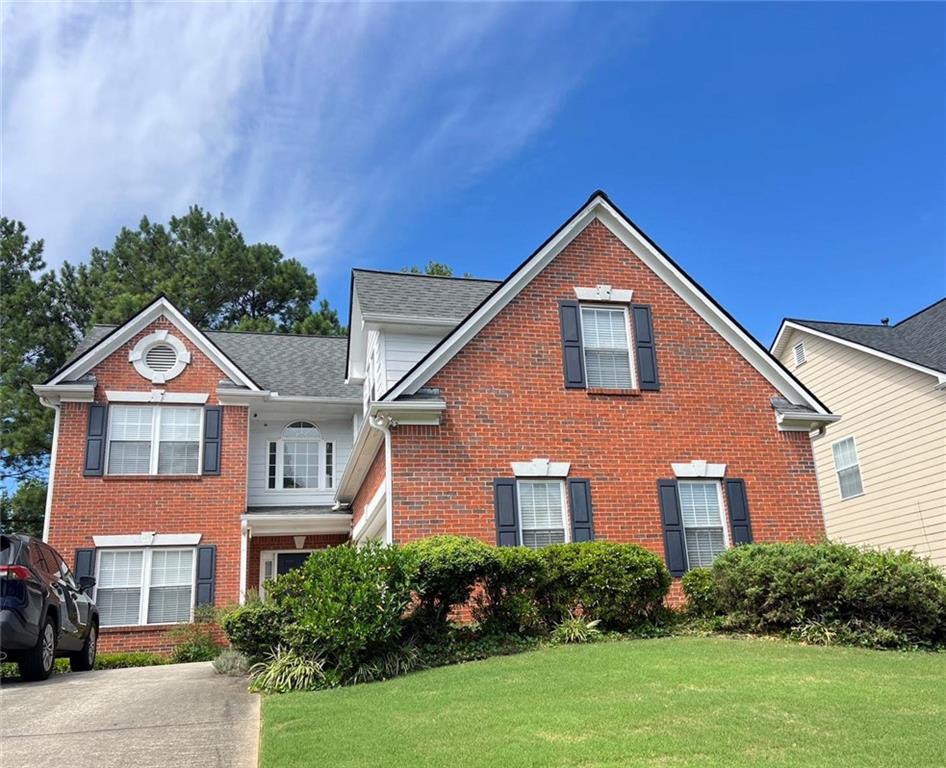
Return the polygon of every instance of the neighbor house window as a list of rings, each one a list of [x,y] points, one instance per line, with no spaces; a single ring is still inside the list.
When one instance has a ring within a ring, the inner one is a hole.
[[[114,405],[109,410],[109,417],[107,473],[111,475],[184,474],[198,474],[202,423],[202,408]]]
[[[726,538],[722,507],[720,484],[716,482],[680,481],[678,486],[687,556],[688,568],[692,569],[711,565],[716,556],[726,549]]]
[[[322,440],[318,427],[310,422],[298,421],[290,424],[284,429],[280,440],[270,442],[268,448],[268,488],[273,489],[310,489],[331,488],[333,483],[334,465],[334,444]]]
[[[581,306],[582,339],[584,352],[587,386],[614,389],[630,389],[633,385],[629,340],[627,311],[622,308]]]
[[[524,546],[535,548],[554,543],[563,543],[565,539],[565,520],[563,482],[557,480],[519,480],[517,484],[522,542]]]
[[[146,548],[139,549],[103,550],[98,553],[98,567],[95,599],[103,626],[181,623],[190,621],[192,615],[195,554],[193,548],[183,549]]]
[[[854,497],[863,494],[863,486],[855,442],[853,436],[836,442],[832,444],[833,457],[838,481],[839,489],[842,500]]]

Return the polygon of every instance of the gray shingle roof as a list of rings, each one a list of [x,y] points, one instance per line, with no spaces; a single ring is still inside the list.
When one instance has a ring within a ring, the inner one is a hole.
[[[354,290],[357,295],[362,315],[385,315],[416,319],[421,318],[443,318],[457,322],[463,320],[499,285],[501,281],[466,278],[451,278],[405,273],[384,272],[355,269],[353,273]]]
[[[361,386],[345,384],[346,337],[336,337],[240,332],[205,331],[206,336],[234,363],[262,388],[287,396],[335,397],[361,401]],[[73,359],[84,353],[110,333],[117,326],[96,324],[77,346]]]
[[[794,323],[871,348],[938,371],[946,372],[946,297],[936,303],[900,322],[891,326],[842,323],[793,319]]]

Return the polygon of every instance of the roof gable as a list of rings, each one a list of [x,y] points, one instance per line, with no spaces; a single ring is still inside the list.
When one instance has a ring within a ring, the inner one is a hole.
[[[172,324],[196,347],[216,365],[235,383],[253,391],[259,391],[260,387],[237,365],[231,360],[201,331],[195,326],[163,295],[124,323],[111,329],[84,349],[82,343],[77,349],[78,355],[58,371],[46,382],[45,386],[53,386],[77,380],[159,318],[164,317]]]
[[[598,191],[594,195],[501,283],[450,333],[408,372],[382,399],[387,401],[414,394],[540,273],[547,267],[570,242],[594,220],[601,222],[639,259],[691,307],[780,393],[792,402],[809,407],[818,414],[829,414],[828,409],[727,312],[609,200],[605,193]]]

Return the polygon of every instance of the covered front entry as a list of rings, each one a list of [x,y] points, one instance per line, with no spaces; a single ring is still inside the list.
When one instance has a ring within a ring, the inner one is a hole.
[[[245,601],[247,592],[257,592],[262,596],[265,590],[265,582],[302,565],[311,553],[315,550],[346,543],[350,540],[351,514],[327,509],[300,508],[290,511],[285,508],[250,508],[242,518],[241,563],[241,602]]]

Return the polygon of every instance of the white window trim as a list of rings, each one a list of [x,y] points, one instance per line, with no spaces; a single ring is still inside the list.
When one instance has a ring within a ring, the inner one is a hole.
[[[859,452],[856,439],[853,435],[848,435],[831,443],[831,454],[834,471],[840,501],[846,501],[864,496],[866,492],[864,486],[864,478],[861,469]],[[843,470],[852,468],[857,466],[862,492],[848,496],[844,496],[841,486],[840,473]],[[855,463],[844,467],[838,467],[834,452],[834,446],[850,439],[854,447]]]
[[[716,464],[710,463],[704,460],[694,460],[684,463],[672,463],[671,466],[674,472],[676,478],[686,479],[691,478],[712,478],[721,479],[725,476],[726,464]]]
[[[593,389],[608,389],[618,392],[624,391],[624,388],[592,386],[589,382],[587,367],[587,352],[584,340],[584,335],[582,309],[586,307],[590,309],[606,309],[619,310],[623,312],[625,323],[630,373],[630,389],[639,389],[639,382],[637,368],[635,338],[632,334],[632,330],[630,321],[629,304],[618,303],[592,302],[579,302],[579,326],[582,342],[582,363],[586,387]]]
[[[107,549],[155,547],[172,547],[185,548],[198,545],[202,537],[201,533],[187,534],[161,534],[146,531],[139,534],[125,535],[115,535],[93,536],[93,542],[97,548]]]
[[[202,475],[202,470],[205,420],[203,410],[195,406],[180,406],[194,408],[200,411],[199,426],[197,471],[193,473],[171,473],[158,475],[158,459],[160,439],[160,419],[161,412],[175,406],[142,405],[134,404],[129,407],[150,407],[154,412],[152,423],[151,446],[149,461],[149,470],[146,475],[121,473],[112,473],[108,472],[110,450],[112,441],[112,424],[116,408],[108,408],[108,425],[106,435],[106,446],[103,472],[106,476],[119,477],[144,477],[148,476],[175,477],[198,477]]]
[[[731,548],[732,544],[731,536],[729,528],[728,513],[723,492],[723,485],[721,481],[711,478],[692,478],[694,479],[679,480],[677,484],[698,483],[713,483],[716,487],[717,494],[718,498],[720,521],[722,527],[724,540],[724,550]],[[681,517],[681,523],[684,539],[684,555],[687,561],[687,572],[698,566],[690,566],[686,543],[686,536],[687,526],[683,523],[682,500],[680,513]]]
[[[565,492],[565,483],[564,479],[533,477],[525,477],[521,478],[517,478],[516,485],[517,508],[518,512],[517,517],[517,522],[519,533],[519,541],[524,547],[524,531],[533,529],[524,529],[522,520],[521,486],[523,482],[556,483],[558,484],[561,496],[562,521],[564,534],[564,542],[569,544],[572,540],[570,525],[570,512],[567,503],[567,496]]]
[[[266,474],[266,492],[271,493],[289,493],[294,495],[335,489],[337,475],[337,441],[323,439],[321,429],[313,422],[302,419],[295,419],[284,426],[277,439],[266,441],[264,463]],[[283,488],[284,478],[284,455],[283,446],[287,443],[318,443],[319,467],[317,488]],[[282,436],[287,426],[298,421],[304,421],[319,430],[320,438],[286,438]],[[270,447],[271,443],[276,443],[276,467],[275,488],[269,488]],[[327,480],[326,448],[328,444],[332,444],[333,472],[333,484],[329,487]]]
[[[573,287],[577,298],[581,302],[604,302],[623,303],[630,304],[632,300],[633,291],[629,289],[616,289],[607,284],[600,284],[593,288],[585,287]]]
[[[567,477],[570,470],[570,463],[566,462],[551,462],[546,458],[536,458],[528,462],[511,462],[511,467],[516,478],[562,478]]]
[[[97,601],[98,595],[101,554],[109,552],[143,551],[141,595],[139,602],[139,621],[135,624],[103,624],[103,628],[114,628],[143,626],[150,627],[173,626],[190,623],[194,620],[194,605],[196,597],[197,555],[196,547],[110,547],[96,550],[95,565],[95,575],[96,585],[93,596],[93,601]],[[188,620],[179,622],[168,622],[148,624],[147,619],[148,609],[150,598],[152,554],[157,549],[170,552],[175,551],[192,551],[191,594],[191,601]]]
[[[135,391],[120,391],[106,390],[106,398],[109,402],[124,403],[181,404],[206,404],[209,398],[209,393],[170,393],[163,390],[151,390],[147,392]]]
[[[265,566],[267,562],[272,563],[274,578],[276,573],[277,557],[281,554],[311,554],[316,549],[306,548],[301,549],[294,549],[262,550],[260,553],[258,588],[260,597],[265,597],[264,584],[266,580],[265,575],[266,570]]]
[[[140,375],[154,383],[164,383],[181,374],[190,362],[190,354],[180,340],[166,330],[162,329],[143,337],[129,353],[129,360]],[[151,348],[160,344],[170,346],[177,356],[174,364],[168,371],[154,371],[145,362],[147,353]]]

